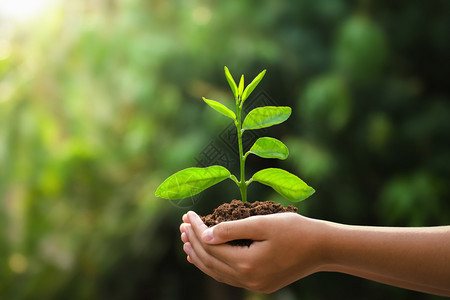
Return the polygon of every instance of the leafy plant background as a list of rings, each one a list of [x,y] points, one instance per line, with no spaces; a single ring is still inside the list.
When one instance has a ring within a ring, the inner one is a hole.
[[[450,3],[446,1],[348,1],[338,0],[302,1],[193,1],[139,0],[108,1],[66,0],[33,21],[13,22],[0,14],[0,293],[1,299],[213,299],[240,299],[296,299],[358,298],[433,299],[438,298],[337,274],[315,274],[272,295],[252,294],[214,282],[185,261],[178,230],[181,217],[189,208],[205,214],[219,204],[240,196],[232,182],[224,183],[182,203],[156,198],[153,193],[160,182],[175,171],[192,166],[198,153],[229,124],[227,118],[220,118],[201,101],[202,96],[234,103],[222,72],[226,64],[233,74],[245,74],[250,79],[267,67],[268,72],[258,88],[263,89],[279,104],[293,107],[293,113],[286,125],[278,126],[272,135],[287,143],[291,156],[284,162],[248,158],[249,167],[279,166],[297,174],[317,190],[314,196],[298,205],[301,213],[307,216],[352,224],[403,226],[442,225],[450,221],[450,109],[449,96],[450,44],[448,38]],[[268,188],[249,186],[249,200],[283,200]]]

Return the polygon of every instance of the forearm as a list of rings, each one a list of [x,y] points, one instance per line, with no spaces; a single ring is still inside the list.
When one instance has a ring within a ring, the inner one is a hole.
[[[329,271],[335,271],[350,274],[388,284],[429,293],[450,296],[450,226],[422,228],[392,228],[355,226],[343,225],[329,222],[325,222],[326,230],[325,249],[325,263],[322,270]]]

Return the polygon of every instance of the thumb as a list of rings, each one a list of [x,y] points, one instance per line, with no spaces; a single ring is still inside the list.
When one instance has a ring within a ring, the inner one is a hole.
[[[202,234],[202,239],[205,243],[212,244],[220,244],[228,242],[234,240],[240,239],[263,240],[266,232],[264,227],[263,216],[256,217],[251,217],[244,219],[240,220],[223,222],[205,230]]]

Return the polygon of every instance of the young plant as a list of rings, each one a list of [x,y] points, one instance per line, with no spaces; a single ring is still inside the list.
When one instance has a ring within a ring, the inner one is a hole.
[[[247,153],[243,153],[242,137],[245,131],[264,128],[279,124],[287,120],[291,114],[291,108],[286,106],[268,106],[256,108],[249,112],[242,123],[242,109],[245,101],[265,75],[266,70],[262,71],[244,90],[244,76],[242,75],[238,86],[236,84],[227,67],[225,67],[225,74],[234,96],[236,105],[236,113],[217,101],[202,98],[208,105],[223,115],[233,120],[237,130],[240,164],[240,180],[223,166],[216,165],[204,168],[193,167],[182,170],[167,178],[156,190],[155,196],[173,200],[185,198],[195,195],[208,188],[226,179],[231,179],[236,183],[240,190],[243,203],[247,201],[247,187],[254,181],[270,186],[288,200],[295,202],[304,200],[316,191],[298,177],[282,169],[276,168],[268,168],[257,172],[247,181],[245,174],[245,162],[250,153],[265,158],[287,159],[289,153],[288,148],[279,140],[269,137],[262,137],[258,139]]]

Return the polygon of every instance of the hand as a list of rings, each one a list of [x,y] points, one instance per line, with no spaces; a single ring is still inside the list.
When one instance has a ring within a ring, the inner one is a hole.
[[[201,270],[218,281],[258,292],[271,293],[297,280],[320,270],[323,262],[322,231],[321,221],[310,219],[294,213],[285,213],[261,216],[256,216],[241,220],[221,223],[209,229],[194,212],[190,212],[182,218],[184,222],[180,227],[182,233],[181,238],[184,243],[184,250],[188,256],[188,261],[194,264]],[[224,243],[237,239],[250,239],[254,241],[249,247],[241,246],[232,246]]]
[[[341,224],[307,218],[293,213],[284,213],[262,216],[256,216],[241,220],[221,223],[208,229],[194,212],[190,212],[182,218],[184,222],[180,227],[184,250],[188,256],[188,260],[204,272],[219,281],[254,291],[269,293],[277,290],[301,278],[318,271],[329,271],[345,273],[395,286],[443,296],[450,297],[450,226],[406,228],[357,226]],[[250,239],[254,241],[249,247],[232,246],[224,243],[236,239]]]

